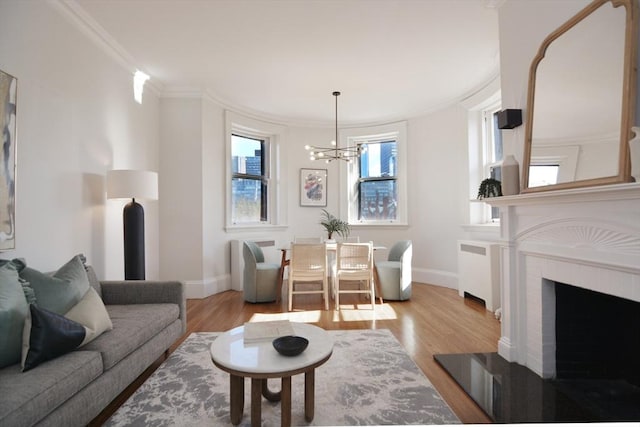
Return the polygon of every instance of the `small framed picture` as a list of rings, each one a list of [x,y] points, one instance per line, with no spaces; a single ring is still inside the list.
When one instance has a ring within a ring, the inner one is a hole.
[[[323,207],[327,206],[327,169],[300,169],[300,206]]]

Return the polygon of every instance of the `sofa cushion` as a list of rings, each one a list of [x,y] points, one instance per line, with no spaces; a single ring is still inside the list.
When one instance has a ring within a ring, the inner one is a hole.
[[[85,259],[83,255],[76,255],[52,275],[46,274],[26,266],[19,273],[21,278],[29,282],[35,293],[37,303],[39,307],[44,308],[57,314],[63,315],[79,302],[90,287],[88,278],[84,263]]]
[[[113,329],[104,333],[89,344],[85,345],[83,349],[100,352],[103,360],[105,372],[180,317],[178,304],[170,304],[165,304],[105,305],[113,324]]]
[[[25,321],[22,352],[22,363],[23,371],[27,371],[46,361],[56,358],[77,348],[84,341],[86,334],[85,327],[79,323],[57,314],[30,304],[30,314]]]
[[[19,363],[0,370],[0,418],[2,425],[13,426],[32,425],[56,408],[96,378],[102,373],[102,361],[99,353],[86,351],[74,351],[44,363],[29,371],[23,373]]]
[[[4,262],[0,267],[0,368],[19,362],[22,345],[22,331],[25,320],[28,314],[28,304],[15,265],[10,262]]]

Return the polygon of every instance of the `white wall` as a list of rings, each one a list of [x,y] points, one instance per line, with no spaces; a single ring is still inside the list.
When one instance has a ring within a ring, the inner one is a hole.
[[[38,268],[53,269],[78,252],[84,252],[103,278],[122,278],[121,202],[104,200],[104,176],[110,168],[138,168],[159,171],[160,201],[145,202],[147,242],[147,277],[185,280],[204,294],[230,288],[229,240],[265,236],[285,243],[297,235],[323,235],[319,222],[320,208],[299,207],[299,169],[307,166],[329,169],[328,211],[340,212],[339,172],[337,165],[308,161],[304,144],[326,144],[333,136],[333,128],[289,127],[282,177],[287,181],[287,228],[277,232],[226,232],[224,226],[225,180],[224,109],[206,97],[160,98],[148,89],[140,106],[132,98],[132,71],[104,50],[48,2],[0,1],[0,68],[19,78],[18,96],[17,250],[3,254],[5,258],[21,256]],[[466,237],[460,228],[469,217],[469,186],[467,148],[468,116],[461,107],[454,106],[408,121],[409,226],[397,228],[355,227],[353,233],[387,246],[407,237],[414,241],[414,279],[455,288],[457,281],[456,240]],[[573,14],[558,12],[558,1],[541,0],[534,2],[505,2],[500,11],[500,25],[503,108],[525,108],[529,65],[543,38]],[[514,152],[521,163],[524,126],[505,133],[506,153]],[[268,259],[278,261],[279,251],[269,250]]]
[[[146,90],[142,106],[134,102],[132,89],[133,69],[128,69],[113,59],[82,33],[54,6],[47,2],[15,1],[1,1],[0,6],[0,69],[18,78],[16,208],[16,250],[1,253],[2,258],[24,257],[29,265],[41,270],[55,270],[77,253],[84,253],[101,278],[123,278],[122,208],[124,201],[106,201],[105,186],[106,171],[113,168],[133,168],[158,170],[158,98],[152,91]],[[158,229],[157,202],[142,202],[145,209],[146,233],[147,277],[158,278]]]

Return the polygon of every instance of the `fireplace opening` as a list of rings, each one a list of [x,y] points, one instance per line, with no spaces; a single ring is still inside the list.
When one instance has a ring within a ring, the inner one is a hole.
[[[639,417],[640,410],[640,367],[640,303],[625,299],[561,283],[556,282],[555,290],[556,302],[556,381],[569,396],[590,406],[593,411],[610,419],[626,420],[632,417]]]

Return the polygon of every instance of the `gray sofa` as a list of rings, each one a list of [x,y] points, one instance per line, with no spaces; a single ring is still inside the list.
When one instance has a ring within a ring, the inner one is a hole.
[[[0,370],[0,426],[85,426],[186,332],[186,302],[183,283],[175,281],[98,281],[92,268],[86,267],[91,285],[101,295],[114,327],[81,348],[42,364],[23,373],[19,363]]]

